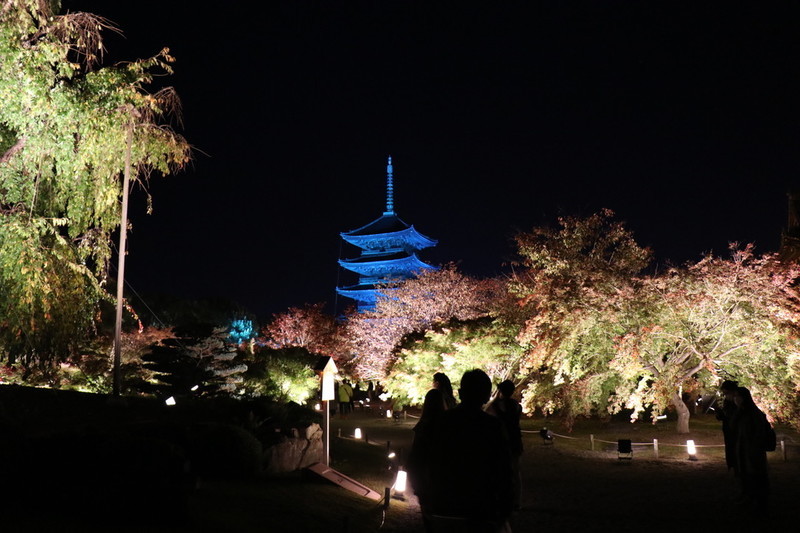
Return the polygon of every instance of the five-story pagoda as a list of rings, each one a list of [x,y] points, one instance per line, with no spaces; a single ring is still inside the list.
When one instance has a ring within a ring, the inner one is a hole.
[[[338,260],[341,267],[359,275],[357,285],[337,288],[337,293],[345,297],[355,300],[359,311],[371,310],[374,306],[380,286],[392,281],[408,279],[424,270],[436,268],[418,259],[417,251],[437,245],[437,241],[423,235],[410,225],[401,220],[394,211],[394,197],[392,160],[389,156],[387,167],[386,209],[382,216],[363,227],[339,234],[345,241],[359,248],[362,252],[358,258]]]

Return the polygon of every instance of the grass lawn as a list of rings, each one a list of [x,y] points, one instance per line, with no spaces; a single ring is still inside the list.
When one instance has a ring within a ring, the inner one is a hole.
[[[795,510],[800,476],[800,440],[797,433],[779,426],[777,435],[786,442],[787,461],[779,450],[769,454],[772,520],[765,526],[732,503],[736,483],[725,467],[719,422],[707,414],[692,418],[690,435],[676,435],[674,420],[653,424],[579,419],[569,433],[554,420],[523,419],[525,451],[522,460],[523,484],[523,509],[511,518],[513,531],[588,532],[599,531],[693,532],[725,529],[733,531],[793,530],[800,517]],[[22,506],[6,506],[1,531],[227,532],[398,532],[423,531],[418,506],[412,493],[403,501],[391,498],[389,508],[304,472],[266,478],[218,479],[202,478],[182,494],[170,494],[149,485],[147,478],[116,478],[114,469],[90,473],[102,483],[87,491],[85,465],[56,448],[38,452],[44,463],[59,466],[59,475],[46,475],[43,480],[6,477],[2,486],[5,493],[14,492]],[[382,494],[395,481],[386,452],[394,450],[401,465],[412,440],[413,416],[396,420],[362,412],[331,422],[331,467]],[[3,430],[34,428],[32,403],[13,404],[6,398]],[[615,443],[622,438],[634,441],[633,459],[619,460]],[[699,446],[697,460],[689,461],[684,442],[691,437]],[[65,421],[64,396],[46,411]],[[545,425],[555,433],[554,443],[545,445],[537,432]],[[360,427],[370,442],[353,440],[354,428]],[[136,490],[118,494],[113,487],[123,487],[136,480]],[[81,422],[81,415],[72,409],[68,426]],[[658,439],[660,453],[656,460],[652,440]],[[16,458],[6,455],[6,473]],[[56,393],[46,393],[46,402],[56,401]],[[30,467],[23,465],[14,471],[26,473]],[[116,480],[106,487],[103,479]]]

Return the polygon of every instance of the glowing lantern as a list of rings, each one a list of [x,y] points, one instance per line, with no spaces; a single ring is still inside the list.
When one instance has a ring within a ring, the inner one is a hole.
[[[360,428],[355,428],[354,433],[354,438],[357,439],[361,439],[362,437],[362,432]]]
[[[176,401],[174,397],[172,396],[171,396],[165,400],[165,404],[168,406],[172,406],[176,405]]]
[[[690,460],[696,460],[696,452],[697,454],[695,442],[692,440],[687,440],[686,447],[687,445],[687,451]]]
[[[407,478],[407,473],[401,468],[398,469],[396,479],[393,487],[394,495],[397,499],[404,500],[404,491],[406,490]]]

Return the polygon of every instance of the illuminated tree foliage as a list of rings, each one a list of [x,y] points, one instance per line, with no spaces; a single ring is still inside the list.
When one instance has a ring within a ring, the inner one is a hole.
[[[403,339],[399,347],[397,357],[384,383],[397,404],[421,404],[430,387],[434,372],[444,372],[456,385],[465,371],[479,367],[487,373],[495,384],[508,379],[518,379],[518,367],[523,351],[516,339],[518,329],[499,319],[485,317],[467,321],[454,321],[409,335]]]
[[[462,274],[451,264],[439,270],[423,272],[419,277],[390,285],[381,290],[374,311],[352,314],[346,319],[346,334],[351,344],[350,349],[353,354],[352,371],[363,380],[384,380],[396,357],[395,350],[404,335],[444,323],[452,319],[467,320],[489,315],[496,303],[505,293],[503,285],[495,280],[478,280]]]
[[[100,32],[105,29],[117,31],[108,21],[88,13],[57,14],[61,2],[40,0],[4,0],[0,2],[0,249],[0,351],[10,362],[21,359],[24,365],[64,359],[90,333],[99,301],[108,297],[104,287],[113,231],[119,226],[121,182],[129,136],[132,167],[140,181],[154,171],[168,174],[188,162],[190,149],[185,140],[157,120],[174,107],[177,101],[171,88],[151,94],[144,89],[155,73],[170,73],[172,59],[165,48],[156,57],[100,68],[103,46]]]
[[[319,358],[318,355],[310,353],[307,349],[299,347],[287,347],[276,349],[265,347],[258,347],[249,362],[243,386],[245,394],[250,397],[267,397],[279,402],[291,401],[302,404],[319,391],[319,379],[313,369]]]
[[[576,416],[591,414],[606,406],[610,392],[616,388],[619,377],[607,367],[613,357],[616,337],[626,332],[620,308],[635,292],[634,277],[648,265],[651,253],[637,244],[629,230],[608,209],[587,218],[561,217],[557,228],[535,228],[516,237],[520,262],[510,283],[510,291],[517,296],[524,323],[519,338],[521,343],[530,347],[523,360],[521,372],[529,381],[523,395],[523,402],[528,410],[539,408],[548,413],[560,411],[569,426]]]
[[[775,418],[796,423],[800,410],[798,403],[798,327],[800,303],[795,287],[799,268],[781,263],[775,255],[755,256],[752,247],[733,247],[730,259],[707,257],[698,263],[647,276],[641,274],[650,252],[638,246],[622,224],[613,220],[609,210],[584,219],[563,218],[558,229],[538,229],[517,237],[522,263],[510,285],[526,318],[519,340],[530,345],[523,362],[522,373],[529,381],[522,398],[527,408],[560,413],[568,426],[580,415],[609,415],[628,408],[634,418],[649,409],[654,416],[671,407],[678,412],[678,432],[688,433],[690,414],[681,394],[716,389],[720,381],[728,376],[751,388],[764,410]]]
[[[797,372],[798,350],[797,334],[799,302],[793,286],[798,274],[798,268],[781,263],[774,254],[756,258],[751,245],[741,249],[734,247],[730,260],[708,256],[696,264],[681,268],[674,268],[660,276],[645,280],[635,298],[630,303],[629,312],[637,314],[627,332],[619,338],[617,353],[610,366],[624,378],[617,392],[618,403],[633,410],[633,416],[651,404],[660,412],[670,403],[678,412],[678,433],[688,433],[690,413],[680,394],[705,388],[714,390],[722,378],[730,377],[751,388],[762,409],[770,416],[796,422],[799,413]]]
[[[175,336],[164,340],[150,347],[150,352],[142,357],[146,360],[144,367],[153,372],[154,382],[143,387],[144,392],[159,392],[163,394],[190,394],[199,395],[233,394],[243,390],[244,374],[249,368],[231,342],[226,328],[199,324],[189,328],[175,328]]]
[[[334,357],[340,364],[343,360],[343,343],[340,330],[334,317],[325,313],[323,302],[299,307],[293,307],[284,312],[273,315],[272,321],[262,329],[262,336],[258,341],[271,349],[278,349],[296,347],[306,348],[307,352]]]

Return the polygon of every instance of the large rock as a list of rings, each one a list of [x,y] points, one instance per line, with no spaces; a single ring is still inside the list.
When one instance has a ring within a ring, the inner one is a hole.
[[[305,468],[314,463],[322,461],[322,454],[323,450],[322,439],[323,432],[319,424],[313,423],[306,428],[291,430],[290,434],[282,434],[277,443],[264,449],[264,472],[268,474],[291,472]]]

